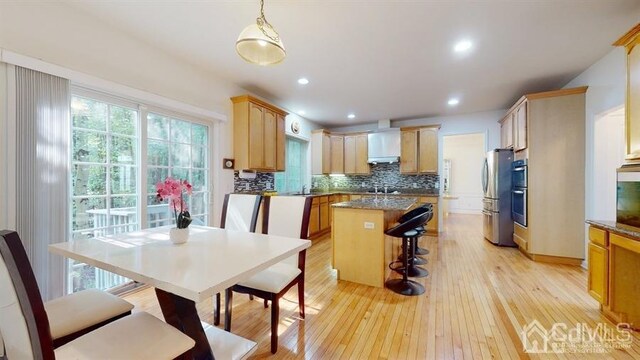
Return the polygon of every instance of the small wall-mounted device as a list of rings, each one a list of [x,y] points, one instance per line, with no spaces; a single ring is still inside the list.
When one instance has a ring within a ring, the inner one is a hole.
[[[234,165],[235,163],[234,159],[230,159],[224,158],[223,161],[223,169],[234,169]]]

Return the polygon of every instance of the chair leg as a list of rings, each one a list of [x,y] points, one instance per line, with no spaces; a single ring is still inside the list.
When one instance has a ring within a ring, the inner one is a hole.
[[[264,299],[264,308],[268,308],[268,300],[266,299]]]
[[[271,313],[271,353],[274,354],[277,352],[278,344],[278,335],[279,313],[279,300],[280,299],[276,298],[272,300]]]
[[[231,328],[232,303],[233,293],[232,289],[230,288],[229,288],[225,290],[225,322],[224,326],[226,331],[230,332]]]
[[[304,278],[303,278],[298,281],[298,292],[299,308],[299,312],[302,319],[306,318],[305,317],[304,293]]]
[[[221,297],[220,293],[216,293],[215,299],[214,310],[214,325],[216,326],[220,324],[220,311],[221,301]]]

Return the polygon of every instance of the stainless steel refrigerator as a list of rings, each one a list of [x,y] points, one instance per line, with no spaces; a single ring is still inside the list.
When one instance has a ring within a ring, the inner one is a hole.
[[[513,241],[513,221],[511,217],[511,196],[512,178],[511,165],[513,161],[513,151],[510,149],[495,149],[487,153],[482,173],[482,182],[484,194],[483,205],[483,229],[484,237],[491,242],[497,245],[504,246],[517,246]]]

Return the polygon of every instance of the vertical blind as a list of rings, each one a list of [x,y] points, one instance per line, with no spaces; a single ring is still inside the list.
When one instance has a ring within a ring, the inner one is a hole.
[[[48,251],[48,245],[68,240],[68,190],[69,158],[68,154],[69,142],[70,115],[69,111],[70,95],[69,80],[16,66],[15,70],[16,88],[16,152],[17,158],[16,191],[16,228],[24,244],[44,300],[48,300],[63,295],[64,289],[64,260],[58,256],[52,256]]]

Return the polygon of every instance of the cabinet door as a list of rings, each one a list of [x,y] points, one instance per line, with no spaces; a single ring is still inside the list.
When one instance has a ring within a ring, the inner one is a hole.
[[[432,203],[433,207],[433,216],[431,220],[427,223],[426,229],[429,233],[436,234],[437,234],[439,229],[438,224],[439,219],[438,212],[438,203]]]
[[[319,207],[319,203],[315,202],[315,198],[314,200],[310,210],[309,226],[309,230],[308,232],[310,236],[315,234],[319,232],[320,228],[320,220]]]
[[[435,128],[422,128],[419,132],[419,153],[418,157],[419,161],[419,173],[438,173],[438,130]]]
[[[523,150],[527,148],[527,103],[525,100],[514,112],[514,123],[515,129],[514,150],[517,151]]]
[[[331,163],[330,167],[331,169],[330,173],[335,174],[344,174],[344,137],[340,135],[330,135],[331,143]]]
[[[285,148],[286,144],[285,139],[285,117],[279,114],[278,114],[276,118],[276,171],[285,171]]]
[[[627,47],[628,54],[627,57],[627,92],[626,115],[627,159],[640,159],[640,44],[640,35]]]
[[[331,142],[329,134],[323,134],[322,137],[322,174],[329,174],[331,171]]]
[[[249,168],[254,169],[260,169],[264,168],[264,122],[263,118],[264,108],[249,102]]]
[[[329,205],[325,198],[325,202],[321,200],[320,207],[320,230],[323,231],[327,229],[331,226],[331,224],[329,220],[330,217],[329,212]]]
[[[357,152],[356,143],[356,136],[344,136],[344,174],[353,174],[357,173],[356,160],[356,150]]]
[[[509,113],[503,120],[501,124],[501,148],[513,148],[513,135],[514,131],[513,126],[513,119],[514,113]]]
[[[275,170],[276,166],[276,152],[277,132],[276,115],[273,111],[265,109],[263,110],[264,116],[264,169]]]
[[[604,305],[608,305],[608,258],[609,260],[608,250],[592,242],[590,242],[588,246],[588,290],[590,295],[599,302]]]
[[[418,165],[417,161],[418,151],[418,130],[402,130],[401,133],[401,149],[400,172],[403,173],[418,173]]]
[[[356,136],[356,149],[355,153],[356,159],[356,174],[370,174],[370,167],[368,163],[368,138],[367,134],[361,134]],[[347,156],[346,152],[344,156]]]

